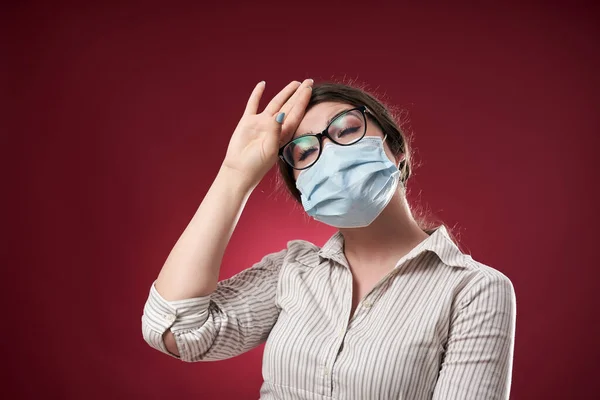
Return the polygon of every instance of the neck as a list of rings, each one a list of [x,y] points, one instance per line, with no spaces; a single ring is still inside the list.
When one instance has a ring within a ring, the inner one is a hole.
[[[343,228],[339,229],[344,238],[344,252],[348,261],[353,269],[358,270],[366,269],[389,270],[395,266],[395,262],[428,237],[429,235],[418,226],[411,213],[404,195],[404,189],[399,189],[384,210],[369,226],[358,228]]]

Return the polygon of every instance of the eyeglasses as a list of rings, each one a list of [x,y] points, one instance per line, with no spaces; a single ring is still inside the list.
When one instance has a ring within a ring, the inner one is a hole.
[[[301,170],[311,167],[319,158],[322,152],[322,138],[326,137],[336,144],[343,146],[348,146],[356,143],[362,139],[365,135],[367,127],[367,123],[366,112],[370,112],[365,105],[351,109],[346,110],[335,117],[321,133],[302,135],[290,141],[280,148],[278,156],[294,169]]]

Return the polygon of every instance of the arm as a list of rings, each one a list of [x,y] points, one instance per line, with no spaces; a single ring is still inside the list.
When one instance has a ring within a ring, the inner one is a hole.
[[[253,298],[263,299],[255,290],[265,289],[260,285],[255,287],[240,285],[236,289],[247,293],[237,293],[237,299],[246,299],[244,303],[224,295],[230,282],[222,285],[217,293],[219,272],[224,252],[249,195],[278,158],[278,149],[283,140],[295,131],[303,115],[310,96],[310,80],[305,80],[304,84],[294,81],[289,84],[272,99],[263,112],[257,114],[260,99],[265,87],[264,82],[259,83],[252,92],[243,115],[230,140],[226,156],[216,178],[193,217],[171,251],[157,278],[153,283],[142,319],[143,338],[153,347],[185,360],[197,359],[203,355],[188,348],[190,338],[183,336],[183,331],[195,330],[197,334],[205,335],[194,339],[199,343],[215,342],[214,331],[205,328],[206,324],[219,319],[208,317],[228,311],[223,317],[241,320],[239,336],[241,349],[248,345],[244,341],[253,341],[243,336],[244,322],[249,306],[257,306]],[[279,258],[275,257],[247,274],[256,273],[268,282],[272,282],[279,266]],[[280,118],[274,117],[282,113],[289,113],[284,124]],[[216,311],[220,304],[224,309]],[[241,307],[244,309],[234,309],[229,307]]]
[[[160,304],[158,293],[162,298],[163,308],[169,308],[163,302],[169,301],[181,301],[171,305],[176,308],[180,306],[184,308],[189,307],[188,313],[196,313],[198,321],[205,319],[209,296],[216,288],[222,260],[224,252],[246,202],[251,192],[251,188],[244,184],[234,172],[225,167],[221,167],[216,178],[196,212],[169,255],[153,286],[154,304]],[[180,354],[172,331],[165,330],[163,338],[167,349],[176,356]],[[175,313],[164,313],[171,318]],[[151,332],[145,329],[145,337]],[[166,322],[174,322],[167,318]]]
[[[511,381],[516,311],[516,305],[514,289],[509,279],[501,274],[486,275],[480,277],[466,288],[465,295],[460,298],[457,308],[453,312],[447,346],[439,377],[433,395],[433,400],[471,400],[508,399]]]
[[[230,358],[246,352],[264,342],[276,321],[279,314],[276,299],[279,271],[288,249],[267,255],[259,262],[228,279],[218,282],[216,290],[207,296],[175,301],[166,301],[152,284],[150,293],[144,308],[142,319],[144,338],[150,346],[164,353],[187,362],[220,360]],[[174,352],[162,340],[164,332],[170,332],[173,343]]]

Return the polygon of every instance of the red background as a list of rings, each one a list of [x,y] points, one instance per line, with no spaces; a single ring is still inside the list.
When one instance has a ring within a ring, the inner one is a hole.
[[[134,3],[116,5],[35,5],[24,3],[2,6],[3,153],[3,324],[3,392],[18,398],[257,399],[261,378],[262,346],[234,359],[210,363],[183,363],[153,350],[142,339],[140,318],[149,287],[213,180],[252,87],[266,79],[268,99],[292,79],[351,79],[365,84],[384,101],[409,110],[417,167],[409,184],[411,205],[430,212],[451,226],[467,253],[511,277],[518,297],[512,399],[584,399],[596,397],[599,386],[598,259],[598,149],[600,89],[599,14],[589,3],[445,5],[279,2],[256,4],[223,1],[192,5]],[[249,266],[266,254],[283,248],[288,240],[302,238],[323,245],[334,229],[309,221],[275,184],[273,169],[252,194],[228,248],[221,271],[222,280]]]

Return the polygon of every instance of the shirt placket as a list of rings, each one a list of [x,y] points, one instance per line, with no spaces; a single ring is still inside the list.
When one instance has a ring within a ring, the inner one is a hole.
[[[359,302],[351,321],[350,316],[352,297],[352,276],[350,271],[346,270],[348,278],[346,287],[342,292],[344,296],[343,304],[348,306],[342,314],[340,319],[336,321],[337,325],[336,335],[332,342],[330,350],[325,356],[321,365],[323,388],[323,395],[332,396],[333,392],[333,373],[338,356],[342,348],[343,342],[351,327],[358,320],[372,307],[372,303],[371,299],[374,299],[378,289],[373,290],[364,298]]]

